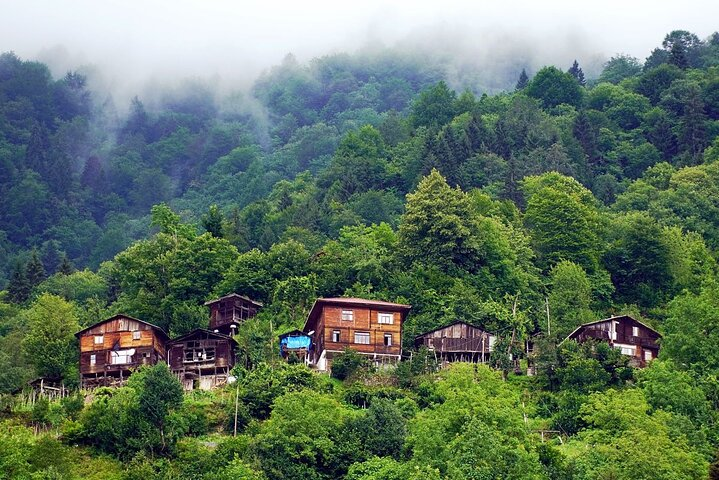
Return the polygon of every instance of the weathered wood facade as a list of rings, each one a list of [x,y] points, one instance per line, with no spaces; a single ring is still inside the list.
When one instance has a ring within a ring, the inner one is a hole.
[[[279,336],[280,352],[280,356],[286,360],[292,355],[296,356],[297,360],[304,363],[309,362],[309,355],[312,349],[312,340],[310,336],[299,330],[293,330],[291,331]]]
[[[441,362],[465,361],[474,363],[478,362],[483,363],[488,361],[497,337],[479,328],[462,321],[457,321],[451,324],[425,333],[416,337],[414,343],[416,349],[424,346],[434,353]]]
[[[166,344],[168,340],[167,334],[160,328],[147,322],[125,315],[120,314],[99,322],[76,333],[80,346],[80,367],[81,387],[90,388],[98,386],[121,385],[134,369],[142,365],[152,365],[166,358]]]
[[[662,337],[657,331],[630,316],[622,315],[584,324],[573,331],[567,338],[575,340],[580,343],[591,340],[608,342],[613,347],[619,349],[621,353],[631,357],[633,366],[640,367],[646,366],[647,362],[658,357],[659,347],[658,340]]]
[[[206,302],[205,305],[209,307],[210,311],[210,321],[209,326],[210,330],[229,335],[235,335],[240,324],[256,315],[262,304],[242,295],[233,293],[220,298]]]
[[[167,346],[168,352],[168,361],[172,371],[182,383],[185,390],[201,389],[208,390],[226,383],[231,369],[235,363],[235,351],[236,341],[229,336],[204,329],[197,329],[185,335],[170,341]]]
[[[323,371],[330,369],[333,356],[341,352],[348,347],[371,358],[376,364],[395,363],[401,359],[401,345],[402,325],[411,306],[387,302],[355,298],[319,298],[313,305],[303,329],[312,339],[312,351],[310,357],[310,364]]]

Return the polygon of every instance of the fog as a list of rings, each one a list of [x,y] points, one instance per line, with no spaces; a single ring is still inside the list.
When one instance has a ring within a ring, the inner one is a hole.
[[[246,88],[261,72],[278,63],[291,51],[301,63],[325,54],[383,48],[415,51],[452,58],[446,74],[456,87],[467,86],[466,69],[475,69],[489,88],[501,88],[501,81],[493,79],[495,72],[518,60],[532,70],[546,64],[555,64],[566,69],[576,57],[588,75],[596,74],[605,60],[615,53],[628,53],[643,60],[671,29],[687,29],[704,38],[719,27],[713,21],[719,17],[719,2],[688,0],[679,4],[659,1],[606,1],[602,2],[550,1],[412,1],[384,2],[377,0],[353,2],[327,1],[293,1],[105,0],[43,0],[20,2],[5,0],[0,3],[0,51],[13,51],[23,58],[45,61],[57,76],[78,68],[91,74],[95,88],[109,89],[120,102],[137,93],[160,90],[167,82],[185,78],[199,78],[212,85],[232,89]]]

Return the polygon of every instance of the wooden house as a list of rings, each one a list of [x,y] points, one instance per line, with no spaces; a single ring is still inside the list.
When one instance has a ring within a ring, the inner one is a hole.
[[[133,369],[141,365],[152,365],[165,360],[168,336],[161,328],[141,320],[120,314],[94,324],[76,333],[80,346],[80,366],[81,388],[88,388],[107,385],[121,385],[127,378]]]
[[[313,340],[309,363],[324,372],[330,368],[333,356],[344,351],[348,347],[372,359],[375,364],[395,363],[401,359],[401,345],[402,325],[411,306],[394,303],[356,298],[320,298],[315,301],[302,330]]]
[[[309,362],[309,356],[312,346],[312,340],[310,336],[299,330],[293,330],[291,331],[279,336],[280,352],[280,356],[286,360],[292,355],[295,355],[298,360],[305,363]]]
[[[464,361],[476,363],[483,363],[488,361],[496,340],[495,336],[479,328],[462,321],[457,321],[449,325],[432,330],[416,337],[414,343],[416,349],[424,346],[434,353],[439,361],[444,362]]]
[[[204,304],[210,308],[210,318],[209,329],[227,335],[235,335],[240,324],[253,317],[257,314],[258,310],[262,307],[262,303],[254,301],[247,297],[234,293],[209,301]]]
[[[231,369],[235,363],[235,353],[236,341],[227,335],[200,328],[180,337],[174,339],[167,343],[168,357],[168,362],[172,371],[182,383],[185,390],[200,389],[207,390],[226,383]]]
[[[662,337],[657,331],[630,316],[622,315],[583,324],[573,331],[565,340],[571,339],[581,343],[590,340],[603,341],[608,342],[611,346],[620,350],[622,354],[632,357],[632,365],[639,367],[644,367],[648,361],[657,358],[659,350],[658,340]]]

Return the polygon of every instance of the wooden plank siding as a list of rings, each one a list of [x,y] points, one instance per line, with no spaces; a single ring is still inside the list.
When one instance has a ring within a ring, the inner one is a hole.
[[[165,359],[167,335],[160,328],[138,319],[123,315],[117,315],[93,325],[77,333],[80,349],[79,365],[82,385],[88,387],[105,384],[105,379],[119,377],[122,381],[130,375],[131,370],[142,365],[152,365]],[[112,356],[114,351],[133,351],[123,363],[112,363]],[[101,337],[101,343],[96,343],[97,337]]]
[[[324,371],[331,363],[332,356],[349,348],[362,354],[370,356],[376,361],[383,363],[387,361],[396,362],[401,358],[402,324],[411,306],[386,302],[352,298],[333,298],[329,299],[318,299],[312,307],[303,331],[312,337],[311,363]],[[368,343],[357,342],[356,334],[368,334]],[[391,316],[392,323],[379,323],[382,314]],[[343,311],[352,312],[351,319],[343,319]],[[385,345],[385,335],[391,335],[391,345]],[[334,336],[339,332],[339,340]]]
[[[645,367],[648,361],[657,358],[660,347],[659,342],[662,336],[657,331],[627,315],[623,315],[584,324],[573,331],[567,338],[582,343],[588,341],[605,341],[615,348],[622,349],[624,354],[632,357],[631,365],[639,367]]]
[[[427,332],[416,337],[414,342],[415,348],[425,347],[434,352],[438,359],[445,362],[461,361],[478,362],[484,362],[488,361],[493,348],[494,341],[496,337],[478,327],[469,324],[465,322],[458,321],[449,325]]]
[[[197,329],[168,343],[168,362],[172,371],[183,384],[185,390],[191,390],[197,388],[209,389],[225,383],[231,369],[235,363],[235,342],[231,337],[204,329]],[[214,357],[199,359],[191,351],[200,352],[206,356],[211,352]],[[188,359],[188,355],[193,358]]]

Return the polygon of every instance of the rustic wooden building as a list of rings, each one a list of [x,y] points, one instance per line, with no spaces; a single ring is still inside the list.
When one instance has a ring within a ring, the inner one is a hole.
[[[201,389],[208,390],[226,383],[231,369],[235,363],[235,353],[236,341],[227,335],[200,328],[180,337],[174,339],[167,343],[168,357],[168,362],[172,371],[182,383],[185,390]]]
[[[240,324],[256,315],[262,304],[242,295],[233,293],[214,300],[209,301],[204,304],[210,308],[210,318],[209,329],[227,335],[235,335]]]
[[[462,321],[457,321],[452,324],[429,331],[416,337],[414,343],[416,349],[424,346],[435,353],[437,359],[443,362],[465,361],[476,363],[483,363],[488,361],[497,337],[479,328]]]
[[[583,324],[573,331],[567,338],[575,340],[580,343],[591,340],[606,341],[613,347],[621,350],[622,354],[632,357],[632,365],[639,367],[644,367],[648,361],[657,358],[659,350],[658,340],[662,337],[657,331],[630,316],[622,315]]]
[[[299,330],[293,330],[291,331],[279,336],[280,352],[280,356],[285,359],[288,359],[291,355],[295,355],[299,361],[306,363],[309,361],[309,354],[312,348],[312,340],[310,336]]]
[[[166,359],[166,344],[168,340],[167,334],[160,328],[147,322],[125,315],[120,314],[94,324],[76,333],[80,346],[80,367],[81,387],[86,388],[108,385],[121,385],[127,378],[133,369],[141,365],[151,365]]]
[[[312,340],[312,349],[309,363],[322,371],[329,370],[333,357],[348,347],[371,358],[376,364],[395,363],[401,358],[401,345],[402,325],[411,306],[394,303],[356,298],[321,298],[316,300],[309,314],[303,330]]]

